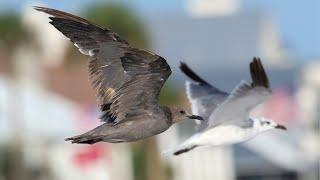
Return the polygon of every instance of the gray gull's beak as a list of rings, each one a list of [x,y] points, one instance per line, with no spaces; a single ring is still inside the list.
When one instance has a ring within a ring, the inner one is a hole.
[[[190,119],[195,119],[200,120],[204,120],[201,116],[195,115],[188,115],[190,116],[186,116]]]

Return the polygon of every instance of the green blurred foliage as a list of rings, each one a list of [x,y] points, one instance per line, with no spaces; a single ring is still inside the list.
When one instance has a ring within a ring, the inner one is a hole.
[[[180,93],[179,95],[179,91],[169,82],[166,82],[162,89],[161,90],[159,97],[159,103],[162,105],[177,105],[181,104],[181,103],[183,99],[183,95],[182,97]]]
[[[10,161],[10,150],[8,146],[2,145],[0,147],[0,174],[4,176],[4,177],[8,177],[9,176],[8,172],[9,174],[10,167],[9,169]]]
[[[85,17],[91,21],[102,26],[115,32],[128,41],[131,45],[136,47],[145,48],[149,46],[147,32],[143,23],[133,10],[128,7],[121,4],[115,3],[111,3],[104,5],[97,5],[90,7],[84,11]]]
[[[27,40],[29,32],[28,34],[27,30],[23,27],[19,14],[7,13],[1,13],[0,16],[0,42],[3,48],[7,48],[5,50],[7,53],[8,51],[12,52],[11,50],[19,43],[22,41]]]
[[[132,155],[133,169],[134,179],[137,180],[146,180],[147,178],[147,174],[146,176],[145,170],[147,169],[146,151],[146,145],[142,143],[140,144],[136,143],[132,148]]]

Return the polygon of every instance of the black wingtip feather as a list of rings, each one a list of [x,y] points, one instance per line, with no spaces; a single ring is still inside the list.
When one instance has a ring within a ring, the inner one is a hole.
[[[192,70],[189,67],[186,63],[182,62],[180,62],[180,67],[179,67],[182,72],[187,76],[193,80],[201,84],[203,84],[211,86],[211,85],[204,80],[199,76]]]
[[[31,6],[34,8],[32,9],[39,10],[43,9],[43,7],[39,6]]]
[[[33,6],[33,9],[41,12],[48,13],[48,11],[53,10],[53,9],[39,6]]]
[[[65,141],[71,141],[72,144],[94,144],[100,141],[102,141],[102,139],[100,138],[92,138],[88,137],[76,136],[77,137],[66,138]]]
[[[254,57],[252,62],[250,64],[250,72],[252,80],[252,87],[261,86],[266,87],[264,88],[268,88],[270,87],[268,78],[266,73],[264,69],[261,61],[260,58],[256,57]]]
[[[174,152],[173,155],[177,156],[184,153],[189,152],[191,150],[192,150],[198,146],[196,145],[193,146],[188,148],[185,148]]]
[[[57,18],[68,20],[70,20],[81,23],[89,25],[87,24],[89,24],[93,25],[101,29],[103,29],[103,28],[93,23],[92,23],[85,19],[75,15],[65,12],[55,9],[45,7],[35,6],[33,8],[38,11],[43,12],[49,15]]]

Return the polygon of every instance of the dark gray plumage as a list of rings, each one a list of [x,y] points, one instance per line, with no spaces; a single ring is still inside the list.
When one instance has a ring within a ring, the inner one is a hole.
[[[115,142],[126,142],[135,141],[161,133],[170,127],[173,123],[190,118],[196,118],[201,119],[201,117],[188,115],[185,111],[173,107],[159,106],[157,98],[163,85],[172,72],[165,59],[148,51],[136,48],[130,46],[128,42],[115,33],[109,30],[95,25],[84,19],[68,13],[53,9],[42,7],[35,7],[36,10],[44,12],[50,15],[50,23],[73,42],[80,52],[90,56],[89,67],[90,80],[96,92],[102,114],[100,119],[105,123],[100,126],[84,134],[66,139],[70,140],[74,143],[87,143],[91,144],[100,141]]]

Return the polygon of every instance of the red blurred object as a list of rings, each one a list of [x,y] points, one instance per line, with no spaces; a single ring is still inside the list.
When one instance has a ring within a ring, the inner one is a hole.
[[[83,168],[91,166],[95,164],[102,159],[110,160],[110,156],[108,156],[108,147],[107,145],[98,143],[99,144],[89,145],[85,146],[77,149],[74,153],[72,160],[77,167]],[[84,132],[94,128],[100,124],[101,124],[98,119],[97,109],[96,106],[86,105],[79,105],[77,110],[76,113],[77,120],[75,124],[79,132]]]
[[[96,163],[100,160],[107,156],[104,155],[107,155],[106,148],[104,148],[104,146],[100,144],[96,144],[98,145],[94,145],[82,148],[76,151],[72,159],[75,165],[82,168],[90,166]]]

